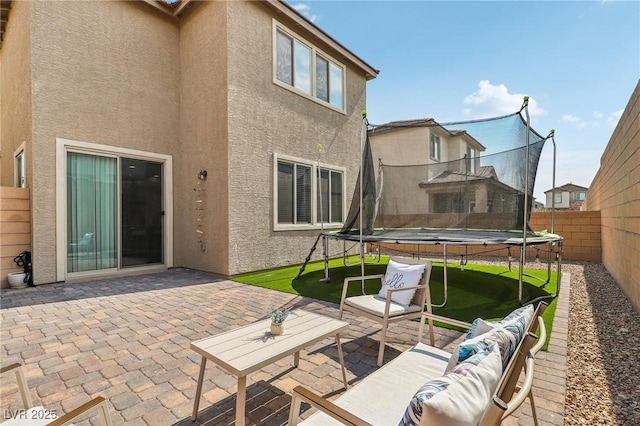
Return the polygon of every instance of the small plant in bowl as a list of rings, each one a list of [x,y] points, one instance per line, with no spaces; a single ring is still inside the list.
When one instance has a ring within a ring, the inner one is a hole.
[[[278,308],[276,309],[272,309],[270,317],[271,317],[271,325],[270,330],[272,335],[281,335],[283,332],[283,323],[289,314],[290,310],[289,308],[282,309]]]

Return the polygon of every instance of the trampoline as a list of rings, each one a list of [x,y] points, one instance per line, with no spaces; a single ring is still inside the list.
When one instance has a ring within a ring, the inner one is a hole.
[[[333,232],[322,232],[325,264],[325,280],[328,280],[328,239],[356,242],[360,247],[360,263],[364,276],[365,244],[404,244],[441,246],[444,263],[445,300],[442,306],[446,305],[447,267],[447,246],[505,246],[511,254],[511,248],[519,248],[519,299],[522,303],[522,279],[527,247],[547,245],[548,282],[550,280],[552,256],[557,263],[557,292],[549,298],[554,297],[560,292],[562,237],[553,233],[554,207],[552,203],[552,223],[550,232],[535,232],[528,226],[534,198],[533,192],[538,164],[545,142],[551,138],[554,146],[553,183],[555,188],[555,143],[553,130],[545,138],[530,127],[528,109],[528,98],[525,97],[522,108],[514,114],[481,120],[440,124],[431,119],[388,123],[380,126],[370,126],[364,113],[361,140],[362,162],[351,205],[343,229]],[[387,135],[386,143],[394,143],[394,149],[403,149],[403,131],[415,127],[425,127],[422,133],[443,135],[451,140],[465,142],[481,149],[468,150],[462,157],[449,161],[428,161],[418,164],[386,164],[384,158],[378,158],[377,169],[374,165],[370,138],[379,135]],[[394,139],[388,140],[388,134],[393,134]]]

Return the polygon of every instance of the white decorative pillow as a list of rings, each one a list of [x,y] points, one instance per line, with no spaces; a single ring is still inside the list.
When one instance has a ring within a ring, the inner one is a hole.
[[[428,382],[419,389],[410,402],[399,425],[436,425],[441,426],[454,425],[458,426],[477,425],[489,404],[492,396],[496,389],[502,374],[502,366],[500,354],[497,345],[490,345],[465,361],[455,366],[453,370],[441,377]]]
[[[389,260],[385,275],[383,284],[378,294],[380,298],[386,299],[388,290],[409,287],[415,287],[419,283],[421,278],[424,273],[426,264],[414,265],[408,265]],[[412,299],[416,289],[411,290],[392,292],[391,297],[392,301],[404,306],[408,306]]]

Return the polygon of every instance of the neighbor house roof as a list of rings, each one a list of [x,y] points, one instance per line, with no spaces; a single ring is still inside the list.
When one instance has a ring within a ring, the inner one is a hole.
[[[374,126],[370,131],[371,135],[388,133],[409,128],[422,127],[434,127],[453,137],[458,136],[465,136],[480,147],[480,150],[484,151],[487,148],[483,145],[470,134],[464,130],[451,130],[444,127],[437,122],[432,118],[422,118],[420,119],[401,120],[393,121],[379,125]]]
[[[570,183],[554,188],[556,189],[552,189],[545,191],[545,194],[551,192],[555,190],[557,192],[581,192],[588,191],[588,188],[577,185]]]

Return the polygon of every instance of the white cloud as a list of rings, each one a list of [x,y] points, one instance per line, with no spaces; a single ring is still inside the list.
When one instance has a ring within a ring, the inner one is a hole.
[[[579,118],[570,114],[566,114],[561,117],[561,120],[564,122],[579,122],[580,120]]]
[[[607,118],[608,123],[613,126],[616,126],[624,110],[622,109],[617,111],[610,113],[608,117]]]
[[[597,127],[605,120],[610,125],[614,127],[616,126],[624,110],[619,110],[611,113],[606,116],[602,113],[597,111],[593,112],[593,120],[584,120],[577,116],[570,114],[566,114],[561,117],[561,121],[572,124],[580,129]]]
[[[317,15],[313,14],[310,12],[311,8],[309,5],[302,3],[297,3],[299,4],[292,5],[291,4],[292,8],[309,20],[314,23],[317,18]]]
[[[490,117],[500,115],[506,115],[519,111],[523,103],[524,94],[515,94],[509,93],[508,88],[503,84],[497,85],[493,85],[487,80],[483,80],[478,83],[478,90],[472,94],[465,97],[464,104],[471,106],[463,110],[463,114],[477,118]],[[532,115],[543,115],[547,113],[542,108],[538,107],[536,100],[530,97],[529,100],[529,113]]]

